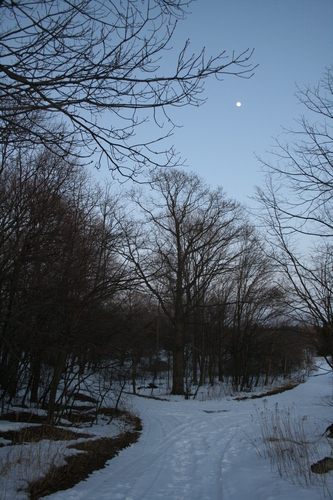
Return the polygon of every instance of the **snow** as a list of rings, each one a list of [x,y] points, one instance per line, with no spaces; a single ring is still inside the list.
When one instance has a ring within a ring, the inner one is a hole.
[[[123,451],[116,457],[108,462],[105,468],[95,472],[86,480],[69,490],[58,492],[45,498],[52,500],[156,500],[160,499],[185,500],[255,500],[310,500],[330,496],[329,489],[333,494],[333,471],[325,475],[326,485],[312,484],[307,488],[299,485],[296,478],[281,477],[276,469],[272,469],[269,461],[258,454],[261,444],[257,434],[256,415],[265,408],[274,411],[277,403],[279,408],[294,408],[306,424],[309,440],[317,439],[320,456],[314,457],[315,461],[331,454],[330,444],[326,438],[320,436],[333,421],[332,408],[329,404],[332,399],[332,372],[323,362],[318,371],[312,373],[306,382],[289,391],[262,399],[250,399],[239,401],[230,396],[211,401],[187,400],[176,398],[165,401],[126,395],[126,406],[142,418],[143,428],[139,441]],[[12,500],[15,494],[8,489],[6,499]],[[22,491],[17,498],[24,498]],[[101,435],[100,427],[96,434]],[[315,479],[323,477],[313,475]]]

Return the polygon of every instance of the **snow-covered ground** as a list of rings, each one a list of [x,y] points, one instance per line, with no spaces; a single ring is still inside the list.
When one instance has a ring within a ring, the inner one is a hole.
[[[312,500],[333,494],[333,471],[325,475],[326,487],[313,484],[303,489],[293,478],[281,477],[277,470],[271,469],[270,461],[259,456],[256,448],[261,446],[260,440],[254,441],[258,435],[258,427],[256,423],[257,411],[274,411],[277,402],[280,409],[294,407],[293,415],[300,418],[309,432],[308,441],[316,440],[319,454],[314,461],[332,454],[328,439],[319,436],[333,420],[333,407],[328,404],[332,399],[332,373],[323,362],[318,371],[313,373],[307,381],[290,391],[262,399],[235,400],[231,396],[214,401],[184,400],[177,397],[164,401],[127,395],[127,406],[142,418],[143,430],[138,442],[120,453],[117,457],[109,461],[105,468],[92,474],[87,480],[80,483],[70,490],[61,491],[46,498],[50,500],[156,500],[160,499],[185,500],[269,500]],[[12,500],[14,492],[8,491],[6,499]],[[18,498],[24,498],[21,491]]]

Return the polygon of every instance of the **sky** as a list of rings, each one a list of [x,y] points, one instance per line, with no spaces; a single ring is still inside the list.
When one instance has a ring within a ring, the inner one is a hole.
[[[259,65],[250,81],[227,75],[222,83],[210,78],[205,85],[205,96],[208,100],[202,107],[187,107],[171,111],[171,115],[181,127],[175,130],[172,142],[186,161],[187,168],[202,177],[213,187],[222,186],[230,197],[251,206],[250,198],[254,193],[254,185],[263,185],[263,174],[256,154],[268,160],[275,138],[282,133],[282,127],[295,127],[295,120],[305,111],[295,98],[296,86],[316,85],[327,67],[333,63],[333,0],[198,0],[190,5],[191,12],[184,21],[179,22],[173,41],[173,47],[181,49],[186,40],[190,38],[190,52],[199,53],[202,47],[206,48],[207,55],[216,55],[225,49],[228,54],[254,48],[253,63]],[[241,107],[236,106],[237,101],[241,102]]]

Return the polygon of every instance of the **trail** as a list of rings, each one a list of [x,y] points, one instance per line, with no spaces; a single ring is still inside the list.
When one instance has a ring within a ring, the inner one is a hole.
[[[299,486],[283,480],[277,472],[271,471],[269,462],[259,458],[249,436],[253,435],[252,416],[255,412],[255,406],[262,406],[263,402],[250,400],[242,401],[228,400],[203,402],[178,400],[164,401],[142,398],[131,396],[127,401],[141,417],[143,424],[143,430],[138,442],[122,452],[115,458],[109,462],[106,468],[93,474],[87,481],[81,483],[71,490],[60,492],[49,497],[53,500],[107,500],[156,500],[160,499],[185,500],[251,500],[296,499],[309,500],[317,497],[316,490],[301,490]],[[276,401],[281,406],[291,406],[295,400],[301,412],[313,420],[318,413],[316,405],[331,392],[331,386],[322,383],[324,377],[312,377],[306,384],[302,384],[291,391],[269,397],[267,404],[274,408]],[[325,426],[324,420],[330,418],[331,408],[320,409],[320,423]]]

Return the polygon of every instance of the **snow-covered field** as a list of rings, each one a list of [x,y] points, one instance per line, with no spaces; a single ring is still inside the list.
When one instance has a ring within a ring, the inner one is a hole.
[[[270,461],[259,456],[258,451],[262,444],[258,438],[257,414],[262,410],[267,414],[270,409],[274,412],[277,403],[280,410],[293,407],[293,416],[302,420],[309,442],[316,441],[318,452],[315,461],[331,454],[330,441],[320,435],[333,422],[332,389],[332,373],[323,362],[317,372],[313,373],[307,381],[292,390],[262,399],[250,399],[239,401],[230,396],[214,401],[185,400],[175,397],[165,401],[127,395],[126,405],[142,418],[143,430],[138,442],[120,453],[117,457],[109,461],[105,468],[92,474],[87,480],[80,483],[70,490],[62,491],[45,498],[56,500],[156,500],[160,499],[185,500],[255,500],[281,499],[286,500],[312,500],[333,495],[333,471],[325,475],[325,487],[321,482],[304,487],[299,486],[297,477],[281,477],[276,469],[271,468]],[[11,500],[15,497],[14,491],[8,489],[6,499]],[[24,499],[24,493],[20,492],[16,498]],[[312,475],[315,480],[323,476]]]

